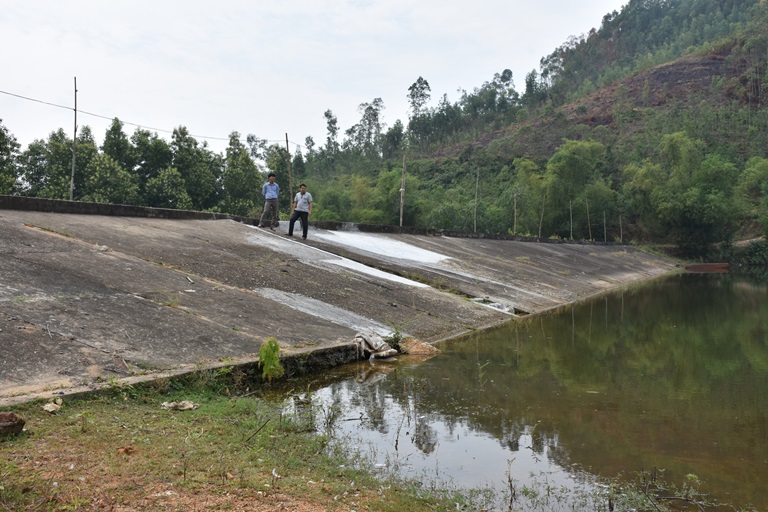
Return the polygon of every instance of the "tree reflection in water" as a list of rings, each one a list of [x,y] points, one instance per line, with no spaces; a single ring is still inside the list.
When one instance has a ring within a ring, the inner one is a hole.
[[[325,375],[329,380],[313,390],[316,401],[337,403],[346,418],[364,418],[359,422],[339,421],[340,431],[371,447],[385,460],[399,460],[398,469],[405,476],[429,475],[469,487],[488,484],[500,490],[508,489],[508,478],[523,483],[533,475],[544,475],[552,486],[585,486],[585,468],[594,475],[612,477],[654,467],[666,469],[666,478],[675,481],[695,473],[705,484],[706,490],[722,501],[768,509],[763,483],[768,481],[768,296],[766,284],[730,275],[688,275],[684,274],[608,295],[555,312],[515,321],[502,328],[442,344],[440,356],[411,364],[406,356],[396,363],[352,365]]]

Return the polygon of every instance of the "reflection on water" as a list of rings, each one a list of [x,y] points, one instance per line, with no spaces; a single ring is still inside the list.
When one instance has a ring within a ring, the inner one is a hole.
[[[360,446],[377,464],[412,477],[423,477],[472,487],[487,485],[504,492],[510,479],[523,484],[534,475],[558,486],[576,487],[589,484],[577,468],[583,468],[593,475],[611,477],[654,467],[666,469],[665,479],[680,484],[686,474],[695,473],[704,483],[705,489],[720,500],[767,510],[768,454],[768,286],[729,275],[681,275],[586,302],[558,312],[517,321],[503,328],[444,344],[440,355],[424,361],[350,365],[322,378],[330,379],[314,390],[314,401],[320,403],[325,416],[317,422],[361,442]]]

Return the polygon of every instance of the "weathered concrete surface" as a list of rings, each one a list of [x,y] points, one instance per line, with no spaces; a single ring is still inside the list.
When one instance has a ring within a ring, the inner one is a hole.
[[[0,210],[0,404],[96,386],[110,381],[140,375],[151,377],[219,362],[252,361],[265,338],[274,336],[286,353],[304,353],[349,344],[358,331],[386,334],[395,328],[422,341],[433,342],[508,320],[516,314],[536,313],[634,282],[668,273],[675,268],[674,262],[625,246],[553,244],[432,236],[340,232],[311,229],[309,241],[284,236],[284,231],[263,230],[232,220],[180,220]],[[473,302],[466,297],[481,299],[485,304]]]

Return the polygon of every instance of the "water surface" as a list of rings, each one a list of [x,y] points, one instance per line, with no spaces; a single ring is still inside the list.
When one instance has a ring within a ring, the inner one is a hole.
[[[396,362],[349,365],[315,380],[313,400],[320,405],[319,428],[333,424],[336,434],[356,440],[363,451],[380,466],[406,476],[452,482],[467,487],[488,485],[503,493],[513,483],[518,489],[533,478],[572,488],[591,485],[588,475],[610,477],[663,467],[666,479],[680,485],[686,474],[697,474],[707,491],[720,500],[768,511],[768,288],[765,283],[729,275],[700,275],[682,274],[609,295],[554,312],[514,322],[504,327],[440,345],[442,353],[427,360],[405,357]]]

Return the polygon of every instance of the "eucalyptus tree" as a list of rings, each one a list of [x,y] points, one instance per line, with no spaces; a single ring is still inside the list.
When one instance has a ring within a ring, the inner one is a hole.
[[[327,132],[325,145],[318,150],[319,170],[320,174],[326,177],[333,176],[336,170],[337,160],[340,149],[340,145],[338,141],[339,132],[338,119],[329,108],[324,113],[324,117],[326,121],[326,130]]]
[[[19,169],[17,160],[20,146],[16,139],[2,123],[0,118],[0,194],[12,194],[18,191],[20,184],[18,180]]]
[[[269,144],[267,139],[261,138],[253,134],[249,134],[246,138],[246,142],[249,149],[252,159],[258,162],[263,162],[265,159],[265,153]]]
[[[607,194],[602,172],[606,156],[606,149],[603,144],[593,141],[584,141],[566,140],[556,151],[547,163],[545,177],[549,206],[543,215],[547,222],[546,226],[559,236],[568,237],[572,236],[585,238],[589,235],[591,222],[589,204],[591,195],[593,200],[591,216],[608,209],[613,210],[613,205]],[[600,204],[595,204],[595,199],[599,199]]]
[[[130,173],[134,172],[138,162],[138,152],[123,130],[123,124],[118,118],[114,118],[110,126],[105,133],[104,141],[101,146],[101,152],[106,155],[110,156],[121,168]]]
[[[180,172],[171,166],[161,170],[157,175],[148,180],[145,188],[145,192],[147,201],[151,206],[160,208],[183,209],[189,209],[193,208],[193,203],[186,189],[186,184]]]
[[[87,167],[83,193],[81,199],[85,201],[102,203],[123,204],[136,204],[139,199],[139,188],[137,176],[124,168],[113,158],[109,154],[101,153],[92,158]]]
[[[24,194],[30,196],[59,199],[69,199],[72,174],[72,156],[73,142],[66,134],[63,129],[59,129],[50,133],[47,140],[34,140],[19,157],[20,169],[20,179]],[[81,145],[78,139],[78,157],[75,176],[75,198],[79,197],[82,187],[84,171],[80,172],[85,166],[95,153],[95,143],[93,147],[93,154],[85,149],[89,147],[88,139],[90,131]]]
[[[43,192],[48,186],[50,179],[48,172],[49,151],[45,140],[40,139],[36,139],[27,146],[20,154],[18,160],[18,174],[21,194],[33,197],[44,197]]]
[[[512,234],[517,235],[534,236],[538,234],[541,221],[541,213],[547,202],[547,188],[544,171],[532,159],[518,158],[513,161],[512,166],[514,170],[515,178],[511,189],[502,193],[504,199],[509,205],[509,191],[512,195],[512,209],[510,217]]]
[[[306,180],[307,176],[307,164],[305,159],[300,149],[297,149],[294,154],[291,161],[291,169],[292,175],[295,180],[300,181]]]
[[[358,111],[361,115],[361,120],[346,131],[347,139],[347,143],[345,149],[356,153],[368,159],[371,163],[378,164],[381,157],[381,139],[383,128],[381,117],[385,107],[381,98],[375,98],[371,103],[366,102],[362,103],[358,106]]]
[[[98,153],[98,148],[92,132],[89,126],[84,126],[79,131],[76,138],[76,151],[74,181],[74,191],[73,198],[77,200],[81,200],[86,192],[86,182],[88,178],[88,169],[92,160]],[[71,183],[72,179],[71,170],[71,148],[70,148],[69,182]],[[68,188],[64,198],[69,198]]]
[[[396,120],[392,127],[391,127],[383,134],[381,144],[382,154],[383,160],[389,160],[401,158],[407,146],[405,136],[405,128],[400,120]]]
[[[138,178],[139,190],[141,199],[139,200],[141,204],[151,205],[146,193],[146,189],[148,182],[159,175],[161,171],[170,167],[173,160],[173,153],[169,144],[155,133],[142,129],[137,129],[131,137],[130,141],[135,151],[136,164],[135,171]]]
[[[430,99],[431,88],[427,80],[420,76],[408,89],[408,96],[411,114],[411,118],[415,118],[419,116]]]
[[[220,181],[222,169],[222,160],[207,149],[207,144],[200,145],[195,138],[191,136],[185,127],[181,126],[173,130],[171,145],[173,156],[172,166],[179,172],[183,179],[187,193],[192,202],[192,208],[199,210],[205,210],[213,207],[217,204],[220,194]]]
[[[232,132],[229,137],[229,144],[226,150],[222,180],[223,184],[223,197],[219,205],[219,209],[232,214],[244,216],[255,216],[254,212],[261,201],[261,193],[262,178],[256,163],[251,156],[249,148],[240,141],[239,132]]]

